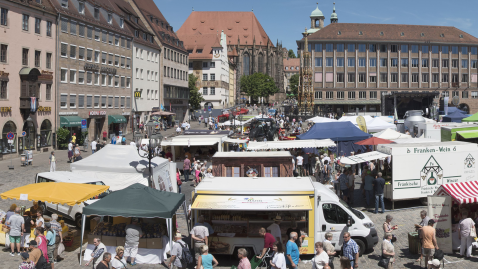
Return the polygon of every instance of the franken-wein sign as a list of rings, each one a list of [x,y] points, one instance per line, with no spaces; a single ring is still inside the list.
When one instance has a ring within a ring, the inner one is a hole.
[[[477,180],[477,173],[476,160],[478,160],[478,148],[472,144],[461,142],[443,142],[430,144],[424,147],[417,146],[399,145],[378,145],[378,151],[390,154],[392,159],[393,196],[393,200],[412,199],[423,198],[433,194],[442,184]]]
[[[436,222],[434,227],[436,230],[436,237],[437,243],[440,249],[445,253],[452,254],[452,239],[451,210],[451,206],[452,200],[450,196],[428,196],[428,216]]]

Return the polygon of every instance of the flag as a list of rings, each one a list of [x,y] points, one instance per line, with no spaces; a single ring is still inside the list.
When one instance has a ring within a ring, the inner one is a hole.
[[[37,98],[35,97],[30,97],[31,99],[31,112],[35,113],[37,109]]]
[[[162,103],[160,106],[160,109],[164,111],[164,105]]]

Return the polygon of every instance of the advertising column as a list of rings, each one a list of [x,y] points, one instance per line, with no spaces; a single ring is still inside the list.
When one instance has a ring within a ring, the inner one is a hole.
[[[435,220],[436,238],[438,246],[444,253],[451,254],[453,253],[452,248],[452,242],[451,211],[451,205],[452,201],[450,196],[428,196],[428,214],[430,218]]]

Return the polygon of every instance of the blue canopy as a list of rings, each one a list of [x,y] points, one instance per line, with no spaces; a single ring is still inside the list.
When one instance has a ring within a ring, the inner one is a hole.
[[[346,121],[342,122],[331,122],[317,123],[313,125],[311,129],[307,132],[296,137],[296,139],[302,140],[315,139],[330,139],[334,141],[354,141],[363,140],[371,137],[372,135],[366,133],[361,130],[352,123],[353,122]]]
[[[467,115],[460,112],[460,110],[457,110],[451,114],[449,114],[443,117],[443,122],[454,122],[461,123],[463,118],[466,118],[467,116]]]
[[[450,115],[456,112],[457,111],[458,111],[463,114],[466,114],[466,112],[459,109],[455,107],[448,107],[448,115]],[[444,113],[444,110],[440,110],[439,113],[439,115],[444,115],[445,111]]]

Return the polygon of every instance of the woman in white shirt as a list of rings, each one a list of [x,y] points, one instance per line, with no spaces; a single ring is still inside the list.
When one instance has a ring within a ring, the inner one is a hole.
[[[272,269],[286,269],[286,262],[284,254],[283,246],[281,242],[277,242],[277,240],[273,245],[273,254],[272,259],[270,262],[271,267],[272,265]]]
[[[126,260],[123,255],[124,255],[124,247],[120,246],[119,245],[116,249],[116,255],[115,257],[111,259],[111,265],[113,269],[117,269],[126,268]]]
[[[315,245],[315,247],[317,254],[314,258],[314,260],[313,264],[314,264],[316,269],[320,269],[329,268],[328,264],[329,262],[329,257],[325,251],[324,252],[323,243],[321,242],[316,242]]]

